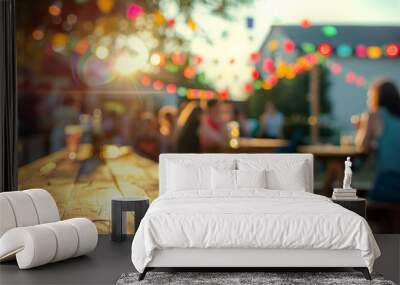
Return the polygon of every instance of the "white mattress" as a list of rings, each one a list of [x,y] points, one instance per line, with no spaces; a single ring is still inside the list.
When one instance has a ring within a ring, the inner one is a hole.
[[[212,248],[279,249],[322,249],[345,250],[359,250],[366,265],[371,272],[374,260],[381,254],[366,220],[358,215],[332,202],[325,197],[305,192],[249,189],[233,192],[220,192],[218,197],[204,194],[200,195],[195,191],[173,192],[164,194],[154,201],[142,221],[133,241],[132,248],[132,261],[137,270],[141,273],[153,258],[155,250],[175,248],[189,248],[208,249]]]

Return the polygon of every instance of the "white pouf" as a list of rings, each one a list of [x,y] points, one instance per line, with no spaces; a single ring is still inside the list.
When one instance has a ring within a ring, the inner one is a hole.
[[[30,190],[0,193],[0,212],[1,216],[0,229],[0,261],[10,260],[16,258],[18,265],[20,269],[26,269],[78,256],[83,255],[95,249],[98,239],[98,234],[95,224],[88,219],[84,218],[75,218],[63,221],[59,221],[59,213],[55,202],[51,195],[46,191],[42,189],[32,189]]]

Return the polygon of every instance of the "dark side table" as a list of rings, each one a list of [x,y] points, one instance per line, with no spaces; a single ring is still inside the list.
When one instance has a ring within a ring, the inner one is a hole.
[[[347,209],[356,213],[364,218],[366,218],[366,199],[362,198],[356,198],[352,199],[331,199],[334,203],[338,204]]]
[[[144,216],[149,206],[149,199],[146,197],[116,197],[112,199],[112,205],[111,210],[112,214],[111,218],[112,226],[112,230],[111,237],[112,241],[122,241],[126,239],[126,212],[130,211],[134,212],[135,218],[135,232],[136,232],[142,219]]]

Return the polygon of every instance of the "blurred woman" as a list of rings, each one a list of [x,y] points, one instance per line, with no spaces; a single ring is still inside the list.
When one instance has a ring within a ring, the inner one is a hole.
[[[202,111],[198,104],[194,102],[190,102],[183,108],[178,119],[177,128],[178,126],[177,135],[177,153],[197,153],[201,152],[199,131],[201,121]]]
[[[371,152],[376,151],[377,157],[377,176],[372,190],[369,194],[369,199],[377,201],[400,202],[400,97],[399,92],[395,85],[391,82],[386,80],[377,80],[371,86],[368,92],[368,113],[362,115],[360,120],[359,127],[356,136],[356,145],[365,152]]]
[[[176,133],[177,109],[172,106],[164,106],[159,110],[158,117],[160,133],[160,152],[162,153],[175,152],[176,146]]]
[[[284,115],[276,109],[276,106],[271,102],[267,102],[265,105],[265,109],[263,114],[261,115],[260,120],[260,133],[262,137],[269,138],[281,138],[283,132],[282,132],[284,120]]]

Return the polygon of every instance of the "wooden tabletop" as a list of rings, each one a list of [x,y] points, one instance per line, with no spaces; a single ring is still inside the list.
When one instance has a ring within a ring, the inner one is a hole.
[[[313,154],[318,157],[333,158],[338,158],[342,159],[344,157],[349,156],[353,157],[358,156],[363,154],[363,152],[355,147],[356,146],[342,146],[326,144],[318,144],[316,145],[307,145],[299,146],[297,150],[300,153],[309,153]]]
[[[56,201],[62,219],[77,217],[86,217],[94,221],[100,233],[109,233],[110,229],[111,207],[111,197],[149,197],[150,202],[158,196],[158,164],[133,152],[130,147],[120,147],[109,145],[104,147],[103,159],[91,158],[91,145],[82,145],[78,154],[78,159],[74,161],[69,159],[67,151],[63,149],[24,166],[19,169],[19,189],[43,188],[50,192]]]
[[[275,150],[279,148],[288,146],[289,141],[281,139],[274,139],[254,138],[239,138],[238,141],[238,146],[230,149],[232,152],[251,153],[257,153],[270,152]]]

